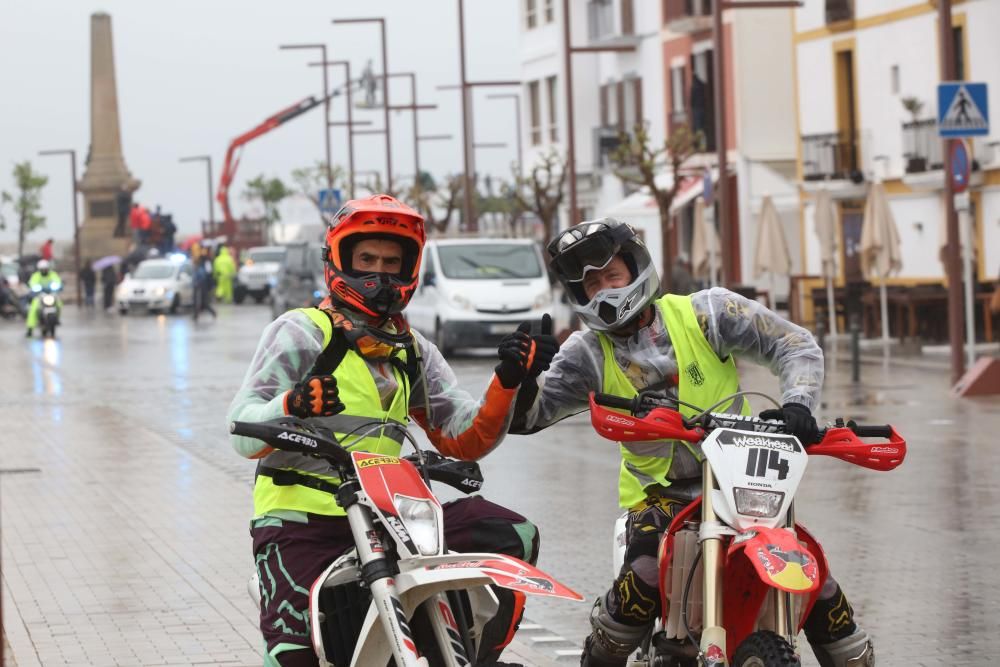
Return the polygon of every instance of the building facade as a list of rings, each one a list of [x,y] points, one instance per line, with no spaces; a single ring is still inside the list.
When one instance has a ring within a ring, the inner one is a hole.
[[[945,272],[939,253],[945,239],[945,184],[942,166],[942,142],[937,133],[937,85],[940,81],[938,16],[936,3],[909,0],[827,0],[807,3],[795,11],[795,46],[798,170],[802,199],[801,222],[802,242],[798,250],[807,274],[820,273],[819,245],[813,230],[815,192],[822,188],[831,192],[840,213],[838,274],[840,284],[864,280],[858,255],[865,197],[870,183],[877,180],[884,182],[901,239],[902,269],[889,283],[905,285],[943,284]],[[970,186],[976,277],[979,281],[996,280],[1000,262],[1000,132],[993,130],[989,136],[972,139],[973,172]],[[1000,3],[990,0],[953,1],[952,28],[957,79],[988,83],[991,107],[997,108],[1000,83],[1000,42],[994,33],[1000,24]]]
[[[617,144],[620,131],[630,132],[636,123],[647,123],[654,142],[664,142],[663,87],[662,57],[659,48],[660,9],[658,3],[628,0],[569,0],[571,47],[622,47],[629,50],[609,52],[580,52],[572,54],[574,141],[577,181],[577,202],[580,220],[595,218],[629,193],[628,186],[613,174],[608,156]],[[569,139],[567,130],[565,50],[563,4],[562,0],[521,0],[521,60],[524,167],[528,172],[546,152],[555,151],[565,159]],[[560,223],[562,228],[568,225],[568,202],[564,202]]]

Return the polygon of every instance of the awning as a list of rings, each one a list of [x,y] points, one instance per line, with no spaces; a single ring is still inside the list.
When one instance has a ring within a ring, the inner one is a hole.
[[[645,186],[605,211],[606,216],[627,218],[631,216],[658,215],[658,206],[655,198]],[[683,176],[680,185],[671,205],[671,213],[675,214],[690,204],[703,193],[703,186],[704,182],[702,176]],[[673,184],[673,176],[669,171],[656,176],[655,180],[657,187],[670,188]],[[716,182],[718,173],[717,169],[712,169],[712,181]]]

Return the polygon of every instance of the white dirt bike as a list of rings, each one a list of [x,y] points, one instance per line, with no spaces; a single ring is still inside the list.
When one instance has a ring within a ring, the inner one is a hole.
[[[385,665],[394,658],[396,667],[464,667],[474,665],[483,629],[499,608],[490,585],[530,594],[581,601],[581,596],[531,565],[511,556],[486,553],[449,553],[444,542],[442,506],[429,487],[431,478],[465,492],[477,491],[483,481],[476,463],[454,461],[420,450],[412,436],[402,427],[399,432],[416,450],[417,466],[404,458],[355,451],[350,452],[327,430],[291,416],[260,423],[233,422],[229,430],[237,435],[260,439],[274,448],[306,454],[328,461],[340,480],[337,501],[345,509],[356,547],[332,562],[310,587],[309,604],[311,641],[321,666],[366,667]],[[421,626],[430,629],[422,635],[410,629],[418,610],[422,610]],[[251,595],[260,603],[256,575],[251,581]],[[374,421],[370,431],[392,426]]]

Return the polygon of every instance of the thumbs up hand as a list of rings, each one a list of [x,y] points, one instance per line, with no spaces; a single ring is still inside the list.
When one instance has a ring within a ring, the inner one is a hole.
[[[559,344],[552,332],[552,318],[548,313],[542,316],[541,327],[541,333],[531,337],[534,344],[534,354],[529,363],[527,377],[536,377],[541,373],[549,368],[553,358],[559,349]]]
[[[552,323],[550,315],[546,314],[542,317],[541,334],[530,335],[531,323],[526,321],[519,325],[517,331],[504,337],[498,347],[498,356],[501,362],[494,368],[502,386],[509,389],[517,387],[528,377],[535,377],[548,368],[560,345],[552,334]]]

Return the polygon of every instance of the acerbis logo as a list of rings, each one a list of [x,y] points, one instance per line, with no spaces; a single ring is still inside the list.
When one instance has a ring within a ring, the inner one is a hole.
[[[872,453],[893,454],[899,454],[899,449],[895,447],[873,446],[868,450]]]
[[[315,439],[296,433],[286,431],[279,434],[276,438],[298,443],[313,448],[318,448],[318,443]]]
[[[399,458],[388,456],[382,456],[380,457],[375,457],[360,459],[356,460],[356,467],[360,469],[372,466],[395,464],[399,464]]]
[[[465,486],[476,489],[480,489],[482,485],[481,481],[469,478],[467,478],[461,481],[460,485]]]

